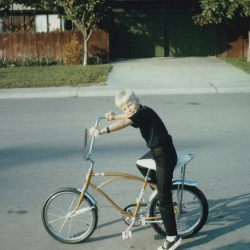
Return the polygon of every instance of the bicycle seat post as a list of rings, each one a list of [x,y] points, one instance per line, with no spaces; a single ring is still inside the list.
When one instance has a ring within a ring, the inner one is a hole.
[[[179,210],[181,214],[182,212],[182,207],[181,203],[182,205],[183,194],[184,184],[186,169],[186,164],[184,164],[181,168],[180,174],[181,182],[180,194],[179,199]]]
[[[145,177],[145,180],[150,181],[151,179],[149,175],[150,175],[150,173],[151,169],[149,168],[148,167],[147,173]]]
[[[180,170],[181,177],[180,175],[182,182],[183,185],[184,183],[185,176],[186,168],[186,163],[182,168],[181,166],[181,172]]]

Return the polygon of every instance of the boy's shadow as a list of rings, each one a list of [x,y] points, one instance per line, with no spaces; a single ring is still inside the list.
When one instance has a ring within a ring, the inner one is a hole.
[[[233,233],[233,232],[250,224],[250,219],[249,215],[250,207],[250,194],[245,194],[233,197],[229,199],[213,200],[209,200],[209,213],[207,222],[201,231],[191,238],[189,243],[188,241],[179,248],[181,249],[188,249],[196,246],[203,245],[207,244],[217,238],[227,234]],[[250,250],[250,244],[246,242],[238,241],[237,243],[225,245],[221,247],[212,249],[214,250],[233,249]]]

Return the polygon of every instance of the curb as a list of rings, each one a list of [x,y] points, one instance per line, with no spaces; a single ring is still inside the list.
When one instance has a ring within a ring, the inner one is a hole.
[[[8,99],[31,98],[63,98],[72,97],[76,98],[81,97],[91,97],[110,96],[114,96],[119,89],[108,89],[104,87],[68,87],[63,87],[41,88],[34,88],[12,89],[0,89],[0,99]],[[139,95],[167,95],[190,94],[210,94],[243,93],[250,93],[250,86],[248,87],[218,87],[216,88],[212,87],[190,88],[181,88],[183,87],[175,88],[153,89],[132,89]]]

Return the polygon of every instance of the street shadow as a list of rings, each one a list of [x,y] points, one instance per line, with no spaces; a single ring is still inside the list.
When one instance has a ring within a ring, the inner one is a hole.
[[[82,149],[84,147],[78,145],[60,144],[61,145],[55,144],[48,145],[50,144],[39,145],[35,143],[31,145],[24,145],[2,148],[0,150],[0,160],[1,158],[0,171],[5,168],[14,167],[19,167],[23,165],[35,165],[40,164],[46,162],[50,165],[49,161],[53,161],[57,159],[64,160],[68,160],[73,158],[82,161],[83,152]],[[129,142],[120,145],[119,148],[115,144],[110,144],[108,149],[103,146],[96,149],[97,155],[102,155],[102,157],[107,157],[111,155],[111,152],[126,152],[127,155],[133,154],[137,148],[137,145],[129,145]],[[54,167],[53,163],[51,166]]]
[[[209,203],[210,210],[207,223],[201,231],[193,237],[191,241],[184,244],[180,249],[188,249],[197,246],[201,245],[205,245],[210,242],[221,236],[233,233],[233,232],[250,224],[250,219],[249,215],[250,207],[250,193],[228,198],[230,199],[210,200]],[[250,250],[250,243],[238,242],[231,245],[227,245],[217,248],[212,250],[232,249]]]
[[[2,148],[0,151],[1,165],[0,169],[4,168],[15,167],[23,165],[36,164],[36,163],[47,162],[54,159],[60,159],[58,158],[66,159],[70,157],[75,157],[81,153],[81,148],[72,147],[63,145],[59,146],[51,145],[43,145],[45,146],[39,145],[34,144],[32,145],[23,145],[19,146]]]

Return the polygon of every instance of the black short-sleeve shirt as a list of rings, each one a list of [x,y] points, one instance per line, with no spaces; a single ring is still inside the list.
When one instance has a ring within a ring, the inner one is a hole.
[[[139,128],[142,136],[145,140],[149,148],[152,149],[162,146],[172,147],[173,146],[172,137],[169,135],[167,130],[162,120],[161,119],[154,110],[146,106],[141,105],[138,111],[130,117],[129,118],[133,122],[132,126],[136,128]]]

